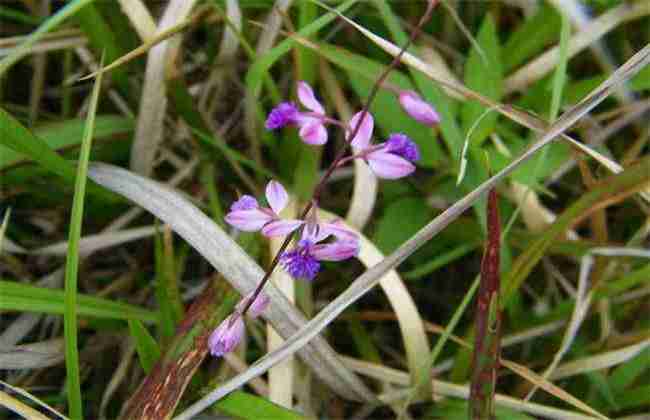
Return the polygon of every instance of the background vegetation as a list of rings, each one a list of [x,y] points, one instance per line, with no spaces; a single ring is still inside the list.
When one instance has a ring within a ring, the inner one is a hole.
[[[501,221],[501,358],[495,397],[497,419],[649,418],[650,410],[649,156],[650,74],[647,51],[626,71],[614,72],[650,43],[650,3],[646,1],[510,0],[440,2],[404,62],[388,76],[389,86],[416,90],[436,107],[442,119],[438,128],[424,128],[403,114],[392,91],[382,88],[370,107],[380,139],[398,130],[415,139],[423,155],[415,175],[404,180],[379,182],[360,164],[335,171],[319,205],[364,234],[359,261],[328,265],[313,283],[294,282],[278,271],[268,317],[248,322],[246,344],[224,359],[205,358],[206,335],[233,307],[238,292],[251,289],[279,246],[259,235],[233,232],[222,219],[230,204],[242,193],[258,195],[270,178],[279,179],[302,204],[343,142],[343,133],[331,131],[332,140],[323,148],[306,147],[291,129],[271,134],[262,128],[266,114],[276,103],[295,97],[295,81],[307,80],[330,112],[345,120],[363,105],[375,80],[391,59],[386,42],[402,45],[426,8],[423,1],[328,1],[359,28],[315,2],[278,0],[76,0],[66,1],[17,0],[0,2],[0,159],[2,227],[0,231],[0,416],[38,418],[171,418],[187,408],[270,351],[286,349],[278,335],[317,333],[315,314],[332,316],[321,324],[321,337],[209,408],[211,412],[242,418],[467,418],[468,404],[481,404],[469,392],[475,311],[474,298],[488,231],[485,195],[432,239],[425,242],[393,271],[363,271],[381,262],[432,220],[527,150],[542,134],[564,134],[496,184]],[[361,290],[362,282],[378,286],[361,297],[336,300],[346,290]],[[82,81],[78,79],[120,59],[114,69]],[[609,76],[615,83],[592,95]],[[595,110],[576,107],[584,98]]]

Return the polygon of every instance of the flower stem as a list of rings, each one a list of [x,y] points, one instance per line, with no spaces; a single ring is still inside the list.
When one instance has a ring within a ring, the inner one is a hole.
[[[315,188],[311,199],[300,214],[299,219],[303,221],[316,202],[318,202],[328,179],[344,158],[351,141],[355,138],[368,113],[369,108],[376,95],[391,71],[398,65],[403,54],[410,46],[420,33],[423,26],[429,19],[438,0],[429,0],[426,10],[405,44],[375,82],[362,110],[361,117],[350,134],[346,139],[344,146],[338,152],[335,158]],[[287,236],[275,255],[270,266],[262,279],[256,288],[251,298],[241,311],[239,315],[244,316],[251,305],[260,293],[278,264],[281,256],[288,246],[296,233],[295,231]]]

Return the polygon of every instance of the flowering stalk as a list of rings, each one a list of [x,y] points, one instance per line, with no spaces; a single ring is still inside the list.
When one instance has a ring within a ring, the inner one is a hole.
[[[301,213],[299,219],[304,219],[308,214],[314,205],[314,203],[319,201],[324,185],[343,159],[348,148],[359,132],[368,114],[369,107],[379,90],[382,84],[389,74],[399,63],[402,56],[419,34],[423,25],[428,21],[430,17],[437,0],[429,0],[426,11],[412,32],[410,37],[400,51],[379,77],[373,86],[361,112],[360,117],[353,129],[331,164],[314,189],[311,199],[307,204]],[[252,296],[258,296],[267,282],[293,238],[295,231],[286,237],[272,261],[264,276],[252,294]],[[240,313],[243,316],[254,301],[252,298],[243,308]]]

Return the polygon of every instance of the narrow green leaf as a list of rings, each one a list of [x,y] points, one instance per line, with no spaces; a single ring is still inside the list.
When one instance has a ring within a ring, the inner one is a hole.
[[[47,145],[49,149],[54,150],[77,146],[81,143],[85,121],[82,119],[71,119],[65,121],[47,124],[34,128],[34,135],[40,139]],[[94,140],[98,139],[131,132],[134,127],[133,120],[117,115],[102,115],[96,117],[94,136]],[[21,153],[13,149],[0,145],[0,170],[1,170],[25,160],[31,160],[29,155]]]
[[[502,71],[500,47],[495,22],[489,13],[485,18],[477,36],[477,41],[484,55],[476,48],[472,48],[464,69],[465,76],[464,80],[467,87],[497,102],[501,98],[502,84]],[[471,130],[470,144],[475,145],[481,144],[494,129],[499,114],[495,111],[486,111],[490,113],[483,115],[487,108],[475,101],[468,101],[461,107],[461,117],[463,128],[466,134]]]
[[[0,144],[30,158],[48,170],[60,176],[70,184],[75,184],[75,169],[71,164],[53,151],[50,148],[44,141],[33,134],[18,121],[4,110],[0,107]],[[117,197],[98,188],[95,184],[91,184],[88,189],[90,193],[105,200],[114,201]]]
[[[70,417],[74,419],[83,419],[83,414],[77,336],[77,280],[79,260],[79,243],[81,235],[88,166],[96,114],[101,89],[102,77],[100,76],[96,79],[90,101],[85,129],[78,163],[68,241],[68,252],[66,260],[64,302],[65,307],[64,320],[65,355],[67,379],[67,392]],[[104,64],[102,56],[100,67]]]
[[[525,62],[525,61],[539,53],[546,47],[554,42],[558,39],[558,32],[557,28],[560,27],[560,16],[552,5],[544,2],[537,13],[530,19],[526,21],[515,30],[510,36],[504,46],[503,50],[507,52],[502,58],[505,72],[509,72]]]
[[[235,391],[215,404],[215,408],[224,413],[235,417],[247,420],[269,419],[278,420],[304,420],[308,418],[296,412],[275,404],[263,398],[241,391]]]
[[[134,319],[129,319],[128,322],[130,333],[134,340],[140,363],[147,375],[152,369],[154,365],[161,355],[161,351],[156,341],[149,333],[142,323]]]

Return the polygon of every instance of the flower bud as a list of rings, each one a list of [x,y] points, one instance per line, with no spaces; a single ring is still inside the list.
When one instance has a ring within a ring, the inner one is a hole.
[[[235,313],[226,318],[211,334],[208,340],[208,345],[211,356],[220,357],[232,351],[236,347],[243,337],[245,326],[242,318],[239,314]]]
[[[430,104],[424,101],[415,91],[400,91],[399,98],[400,105],[409,116],[419,122],[426,125],[434,125],[439,123],[440,119],[439,115]]]

